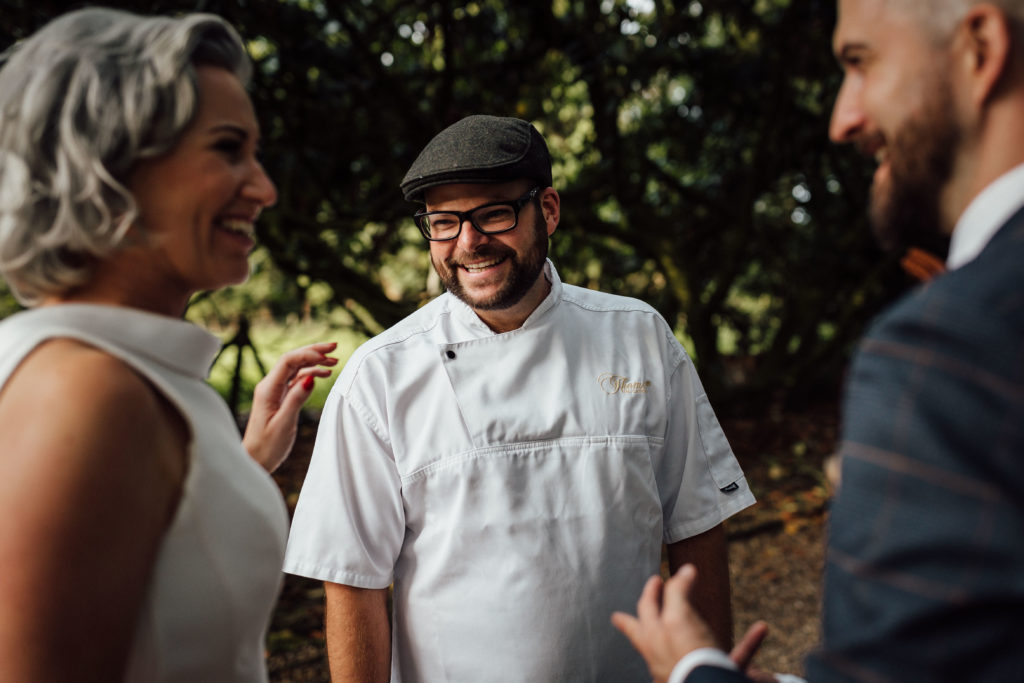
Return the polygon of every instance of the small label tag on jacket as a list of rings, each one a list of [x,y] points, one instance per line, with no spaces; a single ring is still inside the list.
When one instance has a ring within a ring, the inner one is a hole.
[[[720,491],[726,493],[730,493],[735,491],[739,488],[737,483],[735,482],[721,488]]]

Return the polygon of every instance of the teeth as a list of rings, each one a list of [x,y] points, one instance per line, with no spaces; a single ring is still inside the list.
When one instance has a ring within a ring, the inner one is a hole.
[[[490,261],[471,264],[463,264],[463,267],[468,271],[472,273],[478,272],[497,264],[501,262],[501,259],[495,259]]]
[[[220,227],[232,232],[238,233],[251,238],[254,236],[254,226],[252,222],[241,219],[235,219],[224,219],[219,222]]]

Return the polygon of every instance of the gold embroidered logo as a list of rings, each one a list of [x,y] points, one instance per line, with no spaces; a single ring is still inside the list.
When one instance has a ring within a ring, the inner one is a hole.
[[[638,394],[647,393],[651,383],[650,381],[632,381],[628,378],[610,373],[603,373],[598,378],[599,385],[604,392],[610,395],[619,394]]]

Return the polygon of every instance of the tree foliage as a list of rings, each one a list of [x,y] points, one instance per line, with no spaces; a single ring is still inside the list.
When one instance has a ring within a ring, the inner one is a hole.
[[[257,69],[251,90],[263,130],[264,163],[279,186],[279,204],[259,225],[260,239],[295,288],[320,282],[372,332],[395,322],[438,291],[424,247],[409,218],[416,207],[403,201],[397,185],[418,152],[437,131],[471,112],[518,116],[534,122],[547,138],[555,160],[555,185],[562,196],[563,221],[552,240],[552,256],[567,282],[638,297],[658,307],[693,352],[716,403],[756,406],[771,397],[806,398],[822,387],[834,388],[852,343],[869,317],[905,283],[897,269],[874,248],[863,218],[868,179],[864,163],[827,142],[828,115],[840,76],[830,53],[834,0],[517,0],[261,0],[109,2],[150,12],[211,11],[226,17],[248,41]],[[30,31],[68,4],[31,0],[8,0],[0,46]]]

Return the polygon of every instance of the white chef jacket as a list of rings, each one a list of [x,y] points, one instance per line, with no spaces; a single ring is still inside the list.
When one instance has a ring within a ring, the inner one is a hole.
[[[344,368],[325,405],[309,471],[297,505],[286,555],[285,571],[331,582],[379,590],[394,582],[392,681],[637,681],[650,679],[642,659],[608,621],[613,610],[632,611],[646,579],[659,570],[661,546],[707,531],[754,500],[688,357],[661,316],[644,302],[562,284],[549,260],[545,270],[552,291],[518,330],[495,335],[462,301],[446,293],[358,349]]]

